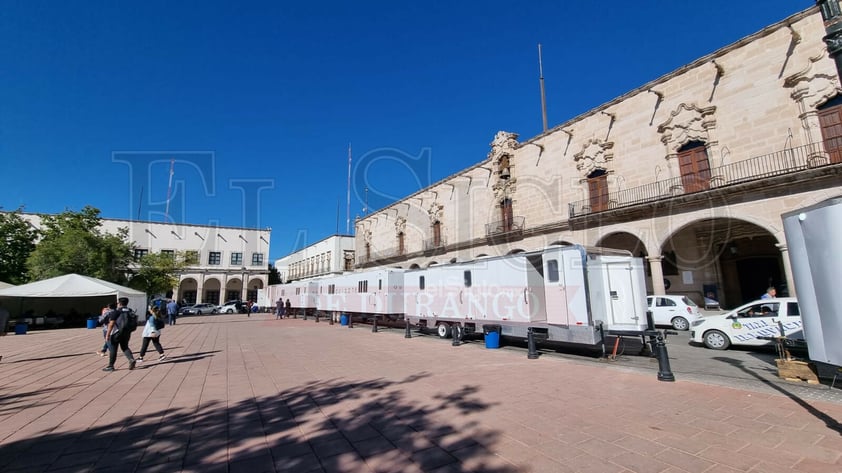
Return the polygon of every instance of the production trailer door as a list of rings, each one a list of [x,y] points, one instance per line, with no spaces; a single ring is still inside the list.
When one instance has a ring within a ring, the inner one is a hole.
[[[637,332],[645,330],[647,304],[643,269],[641,259],[628,256],[599,255],[588,255],[588,271],[590,278],[590,290],[594,319],[601,319],[609,330]]]

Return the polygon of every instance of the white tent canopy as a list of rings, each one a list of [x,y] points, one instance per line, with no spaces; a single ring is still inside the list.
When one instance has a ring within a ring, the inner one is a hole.
[[[146,311],[147,297],[145,292],[140,291],[95,278],[76,274],[69,274],[27,284],[0,289],[0,303],[13,310],[18,306],[23,307],[22,300],[48,300],[59,299],[63,300],[97,298],[97,303],[110,299],[114,301],[118,298],[125,297],[129,299],[129,306],[143,318]],[[18,298],[21,302],[13,304],[10,299]]]

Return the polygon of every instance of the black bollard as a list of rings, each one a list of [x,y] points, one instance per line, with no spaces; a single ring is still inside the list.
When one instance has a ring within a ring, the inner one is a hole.
[[[539,354],[536,347],[536,344],[532,327],[528,327],[528,335],[527,339],[528,345],[528,359],[539,359]]]
[[[330,314],[329,312],[329,325],[334,325],[334,318],[336,314],[335,312],[331,312]]]
[[[460,346],[462,343],[462,327],[458,324],[454,324],[452,328],[452,346]]]
[[[307,313],[307,309],[305,308],[303,312],[303,320],[307,320],[308,316]]]
[[[348,329],[353,328],[353,317],[351,313],[347,314],[348,320]]]
[[[319,311],[317,310],[315,314],[315,322],[318,323],[319,323]]]
[[[672,382],[676,379],[671,371],[668,355],[668,352],[664,341],[664,337],[662,333],[654,329],[654,324],[651,311],[647,311],[647,328],[646,333],[650,339],[651,349],[659,364],[659,370],[656,378],[660,381]]]
[[[376,333],[378,332],[377,321],[377,317],[376,314],[373,318],[373,323],[371,331],[372,333]]]
[[[405,338],[412,338],[409,319],[406,319],[405,332]]]

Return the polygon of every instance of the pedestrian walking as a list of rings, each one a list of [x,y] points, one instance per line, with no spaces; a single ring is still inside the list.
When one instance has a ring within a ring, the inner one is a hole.
[[[289,298],[288,297],[285,303],[285,315],[288,319],[292,313],[292,309],[291,302]]]
[[[114,365],[116,361],[118,346],[129,361],[129,371],[135,368],[136,362],[130,349],[129,344],[132,332],[125,327],[129,314],[133,311],[128,307],[128,298],[122,296],[118,301],[117,309],[108,313],[108,322],[105,339],[108,343],[109,347],[109,364],[103,371],[110,372],[115,370]]]
[[[98,352],[99,356],[104,357],[108,353],[109,349],[109,343],[107,334],[108,328],[108,319],[110,312],[114,311],[117,307],[116,303],[112,302],[102,308],[101,314],[98,319],[98,323],[102,326],[103,337],[105,340],[103,345],[100,351]]]
[[[175,325],[178,311],[178,305],[175,300],[171,300],[166,304],[166,308],[168,319],[169,325]]]
[[[156,313],[151,312],[147,320],[142,335],[142,344],[137,362],[143,362],[147,350],[150,342],[153,344],[159,355],[159,361],[165,359],[166,355],[160,341],[161,332],[165,325],[164,321]]]
[[[279,298],[276,303],[276,319],[281,319],[283,315],[284,304],[282,298]]]

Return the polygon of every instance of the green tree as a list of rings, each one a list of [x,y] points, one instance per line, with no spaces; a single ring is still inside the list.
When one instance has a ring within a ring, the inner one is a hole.
[[[282,282],[279,272],[275,266],[269,263],[268,268],[269,272],[268,277],[268,284],[270,285],[277,284],[281,284]]]
[[[22,284],[29,281],[26,269],[26,261],[35,248],[39,232],[31,227],[28,222],[21,217],[22,209],[16,211],[0,213],[0,281],[16,284]]]
[[[79,213],[68,210],[56,215],[41,215],[42,223],[42,237],[27,260],[27,269],[32,280],[39,280],[71,273],[76,273],[109,281],[119,284],[127,283],[133,256],[134,245],[128,242],[128,230],[123,228],[115,235],[102,231],[98,209],[86,205]]]
[[[178,283],[178,276],[187,266],[184,254],[149,253],[139,259],[133,275],[129,284],[130,287],[144,291],[150,296],[157,294],[165,294],[173,289]]]

